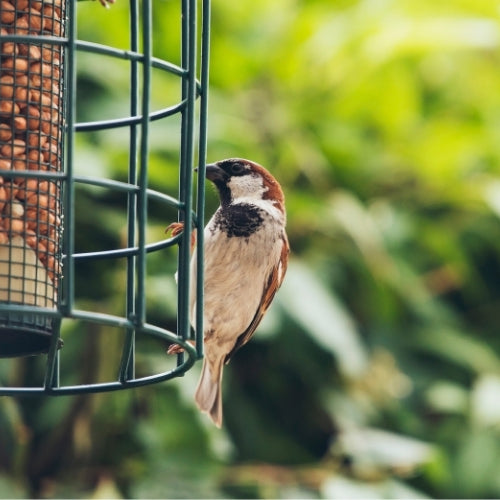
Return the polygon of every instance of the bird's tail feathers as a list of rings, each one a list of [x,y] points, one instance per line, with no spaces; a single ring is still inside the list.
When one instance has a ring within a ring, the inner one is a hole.
[[[222,390],[221,386],[222,380],[223,365],[222,360],[217,360],[216,364],[210,364],[206,357],[203,361],[202,371],[195,394],[195,400],[198,407],[202,412],[206,412],[210,417],[219,429],[222,424]]]

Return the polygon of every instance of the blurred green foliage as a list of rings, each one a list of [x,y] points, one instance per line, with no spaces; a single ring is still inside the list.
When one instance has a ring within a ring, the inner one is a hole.
[[[0,497],[5,497],[258,498],[463,498],[500,496],[500,185],[500,8],[492,0],[293,0],[213,1],[213,15],[208,160],[244,156],[266,165],[285,186],[293,258],[283,288],[252,342],[236,355],[225,374],[225,428],[218,432],[195,410],[192,398],[199,367],[173,382],[120,393],[49,399],[0,399]],[[79,58],[78,117],[80,121],[128,115],[128,70],[124,64],[86,53]],[[87,188],[77,194],[78,251],[121,246],[125,221],[120,200]],[[113,371],[122,338],[120,332],[83,331],[67,326],[64,372],[82,382]],[[77,169],[81,174],[126,179],[128,135],[110,131],[78,136]],[[107,263],[79,269],[78,298],[88,309],[120,312],[124,267]],[[120,0],[107,11],[92,2],[78,4],[79,38],[127,48],[128,4]],[[150,183],[153,188],[176,196],[177,176],[178,122],[172,118],[155,123],[151,131]],[[173,329],[175,254],[167,252],[149,259],[148,314]],[[179,62],[179,1],[156,0],[154,22],[155,56]],[[154,108],[178,102],[180,89],[177,80],[157,75],[153,86]],[[0,365],[1,380],[28,380],[41,360],[29,359]],[[152,205],[150,238],[154,241],[175,215]],[[137,362],[145,373],[163,360],[164,347],[148,346]],[[208,213],[216,207],[216,195],[209,189]]]

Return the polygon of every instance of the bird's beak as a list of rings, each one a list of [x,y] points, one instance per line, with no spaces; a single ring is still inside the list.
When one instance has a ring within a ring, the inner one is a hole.
[[[213,182],[221,181],[224,182],[226,181],[226,177],[227,175],[224,170],[215,163],[211,164],[207,164],[206,167],[206,178]]]

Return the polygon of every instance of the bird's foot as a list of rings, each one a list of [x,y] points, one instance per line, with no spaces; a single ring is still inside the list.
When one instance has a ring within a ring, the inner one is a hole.
[[[171,233],[171,237],[174,237],[178,235],[184,231],[184,223],[182,222],[172,222],[165,230],[165,234]],[[196,229],[193,229],[191,233],[190,246],[192,252],[196,243]]]
[[[168,355],[179,354],[184,352],[184,348],[181,345],[177,344],[173,344],[168,347],[167,352]],[[194,347],[195,345],[195,341],[191,340],[186,341]]]
[[[172,222],[165,230],[166,235],[170,232],[172,237],[174,237],[183,232],[184,228],[184,223],[182,222]]]

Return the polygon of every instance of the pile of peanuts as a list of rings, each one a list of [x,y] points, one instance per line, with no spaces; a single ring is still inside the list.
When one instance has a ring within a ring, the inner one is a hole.
[[[60,214],[59,199],[60,183],[56,178],[37,176],[37,172],[57,172],[61,170],[61,160],[63,124],[60,75],[62,59],[62,46],[45,41],[27,41],[7,40],[3,37],[11,35],[50,36],[64,36],[61,18],[62,0],[0,0],[0,218],[0,245],[4,245],[19,234],[35,252],[54,285],[60,272],[59,256]],[[2,170],[34,173],[27,176],[2,175]]]

